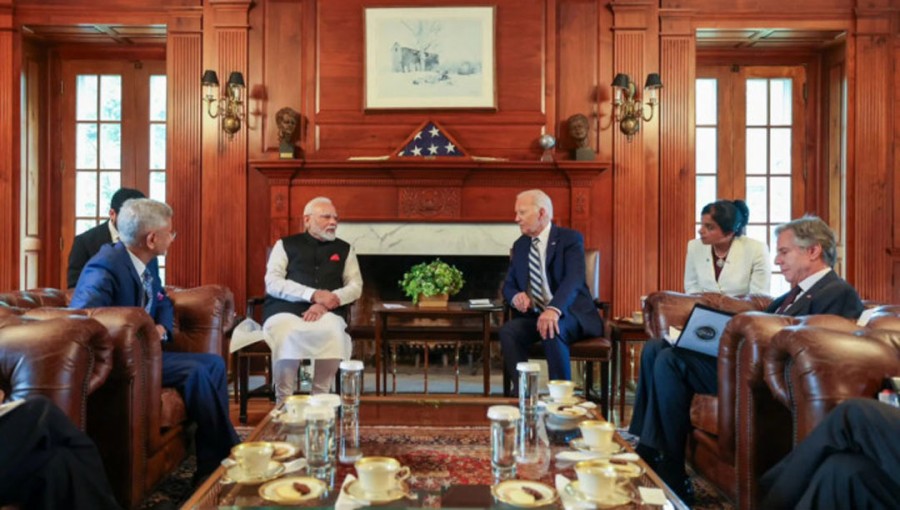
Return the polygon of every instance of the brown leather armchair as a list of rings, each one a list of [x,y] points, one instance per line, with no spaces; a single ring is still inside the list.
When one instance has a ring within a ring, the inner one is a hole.
[[[153,486],[164,476],[174,470],[185,457],[188,443],[185,404],[176,390],[162,387],[162,348],[183,352],[209,352],[221,354],[227,349],[226,331],[231,328],[234,318],[233,294],[226,287],[211,285],[192,289],[166,289],[176,309],[173,340],[163,345],[152,319],[140,308],[117,307],[76,310],[49,307],[19,308],[26,318],[45,319],[76,314],[88,316],[100,322],[108,331],[114,346],[114,366],[107,383],[97,390],[98,398],[92,399],[87,418],[87,431],[96,442],[118,500],[125,508],[138,506]],[[17,305],[33,306],[43,302],[48,304],[58,290],[39,289],[34,291],[21,291],[13,302]]]
[[[797,325],[813,326],[830,330],[849,333],[857,330],[856,321],[833,315],[819,315],[796,317],[768,314],[760,311],[768,306],[770,298],[762,296],[731,297],[712,293],[692,295],[664,291],[651,294],[645,302],[644,312],[648,334],[657,339],[671,326],[683,326],[694,304],[700,303],[716,308],[738,313],[729,323],[721,339],[718,360],[718,395],[695,395],[691,408],[691,423],[694,428],[688,441],[687,459],[697,470],[743,508],[752,508],[758,477],[779,458],[776,453],[790,447],[790,439],[783,431],[783,423],[790,423],[790,412],[772,398],[764,377],[763,359],[772,338],[786,327]]]
[[[25,399],[34,395],[42,395],[48,398],[64,411],[75,425],[84,430],[86,425],[86,413],[89,398],[94,400],[96,392],[105,382],[113,367],[113,347],[107,331],[96,321],[81,317],[62,317],[45,321],[34,321],[11,314],[0,318],[0,386],[11,400]]]

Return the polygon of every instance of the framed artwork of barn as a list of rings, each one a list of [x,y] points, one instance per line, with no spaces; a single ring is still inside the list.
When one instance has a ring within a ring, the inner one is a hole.
[[[413,8],[365,8],[365,81],[365,109],[496,108],[494,45],[495,37],[495,7],[419,7]]]

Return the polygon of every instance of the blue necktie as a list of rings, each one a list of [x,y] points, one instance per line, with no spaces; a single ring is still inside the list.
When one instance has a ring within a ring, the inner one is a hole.
[[[532,244],[529,255],[529,276],[530,294],[534,307],[539,311],[543,311],[546,307],[543,284],[543,270],[541,261],[539,245],[540,241],[538,237],[532,238]]]
[[[144,291],[144,308],[149,315],[152,305],[153,285],[153,278],[149,270],[150,269],[145,269],[142,275],[142,284]]]

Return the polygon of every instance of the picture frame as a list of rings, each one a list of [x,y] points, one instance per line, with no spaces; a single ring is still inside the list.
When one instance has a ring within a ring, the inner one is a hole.
[[[496,108],[495,71],[495,8],[491,6],[468,6],[464,7],[379,7],[365,8],[365,109],[411,109]]]

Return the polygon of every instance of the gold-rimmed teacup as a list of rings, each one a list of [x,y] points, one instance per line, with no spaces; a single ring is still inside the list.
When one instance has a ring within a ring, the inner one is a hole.
[[[390,457],[369,456],[361,458],[354,464],[361,487],[365,493],[373,495],[393,491],[401,482],[410,476],[410,469],[406,466],[402,466],[398,460]]]
[[[275,451],[275,447],[271,442],[263,441],[240,443],[232,448],[231,452],[238,465],[245,474],[253,477],[265,474],[271,461]]]

